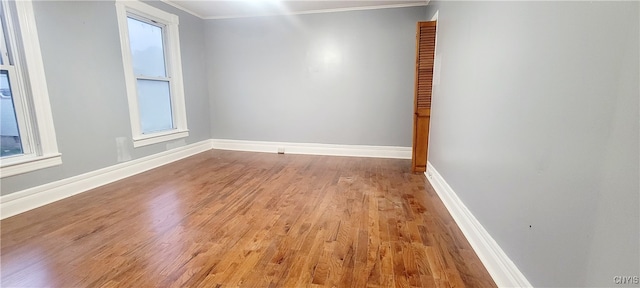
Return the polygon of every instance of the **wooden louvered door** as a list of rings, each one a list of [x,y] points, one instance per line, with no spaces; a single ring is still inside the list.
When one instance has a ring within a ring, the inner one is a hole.
[[[435,50],[436,32],[436,21],[430,21],[428,22],[418,22],[417,27],[416,46],[416,76],[415,81],[414,124],[412,152],[412,172],[422,172],[426,171],[429,134],[433,74]]]

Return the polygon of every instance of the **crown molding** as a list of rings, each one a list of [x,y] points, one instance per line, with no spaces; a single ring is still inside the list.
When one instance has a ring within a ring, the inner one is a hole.
[[[159,0],[162,2],[173,7],[188,13],[201,19],[205,19],[205,17],[199,14],[180,5],[172,1],[168,0]]]
[[[271,16],[287,16],[296,15],[315,14],[324,13],[343,12],[354,11],[369,10],[410,7],[427,6],[430,0],[427,0],[422,3],[416,3],[394,4],[387,5],[367,6],[361,6],[344,8],[312,10],[283,13],[258,14],[248,15],[238,15],[216,16],[204,16],[184,7],[173,1],[169,0],[160,0],[161,2],[188,13],[201,19],[208,20],[233,19],[240,18],[268,17]]]
[[[226,16],[206,17],[202,19],[209,20],[219,20],[228,19],[249,18],[261,17],[284,16],[291,16],[295,15],[316,14],[324,13],[345,12],[354,11],[373,10],[382,9],[411,7],[426,6],[428,2],[418,3],[394,4],[388,5],[368,6],[350,7],[346,8],[326,9],[312,10],[302,11],[283,13],[259,14],[253,15],[234,15]]]

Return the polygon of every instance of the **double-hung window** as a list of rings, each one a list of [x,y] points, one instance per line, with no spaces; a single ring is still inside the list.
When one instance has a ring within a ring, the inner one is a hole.
[[[178,28],[178,16],[171,14],[138,1],[118,1],[116,3],[124,68],[134,148],[188,136],[184,97]]]
[[[61,155],[58,151],[52,117],[46,81],[33,9],[31,1],[16,1],[0,0],[0,132],[0,176],[5,177],[62,164]]]

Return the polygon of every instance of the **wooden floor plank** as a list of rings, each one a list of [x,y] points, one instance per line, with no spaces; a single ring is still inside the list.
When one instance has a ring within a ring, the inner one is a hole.
[[[410,160],[272,154],[211,150],[0,221],[0,287],[36,287],[43,286],[66,287],[496,287],[494,283],[440,200],[423,175],[410,173]]]

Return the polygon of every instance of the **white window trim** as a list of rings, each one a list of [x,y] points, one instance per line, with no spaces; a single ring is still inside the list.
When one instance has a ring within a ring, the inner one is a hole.
[[[132,131],[133,147],[139,147],[176,139],[188,136],[187,122],[183,82],[179,35],[178,31],[179,17],[138,1],[124,0],[117,0],[115,5],[117,13],[125,79]],[[165,25],[165,48],[168,76],[171,80],[170,89],[173,121],[175,129],[147,134],[143,134],[141,130],[136,83],[133,67],[132,58],[129,46],[129,40],[127,18],[128,12],[143,17]]]
[[[22,41],[22,49],[19,53],[24,60],[29,80],[24,82],[30,87],[31,94],[25,96],[30,98],[32,102],[33,116],[30,120],[35,122],[34,133],[33,137],[37,139],[34,143],[36,147],[32,147],[33,153],[21,156],[8,157],[0,160],[0,178],[11,176],[58,165],[62,164],[61,155],[58,150],[47,85],[33,7],[31,0],[15,1],[16,16],[20,29],[19,33]]]

